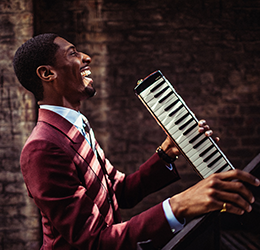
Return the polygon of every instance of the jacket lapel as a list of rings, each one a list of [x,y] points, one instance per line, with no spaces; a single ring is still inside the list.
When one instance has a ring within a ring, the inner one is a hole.
[[[61,116],[51,111],[43,109],[39,109],[39,113],[38,122],[43,122],[48,124],[61,133],[66,136],[70,145],[67,145],[75,152],[73,161],[76,163],[76,167],[81,181],[85,187],[87,191],[86,192],[89,196],[103,212],[104,217],[107,224],[111,225],[113,222],[113,212],[112,208],[107,201],[108,189],[104,174],[101,168],[101,166],[97,158],[89,144],[85,138],[78,130],[74,125]],[[98,151],[101,155],[103,162],[105,157],[97,142],[94,143]],[[115,202],[115,197],[113,197],[113,201]]]
[[[38,122],[43,122],[47,123],[55,129],[56,129],[66,136],[70,141],[70,146],[84,162],[86,162],[93,172],[95,172],[101,179],[102,184],[106,187],[106,183],[101,170],[101,167],[98,160],[89,144],[82,134],[78,130],[74,125],[61,116],[52,111],[43,109],[39,109],[39,113]],[[87,172],[87,168],[85,167],[80,169],[83,175],[86,181],[87,176],[85,176]],[[102,160],[104,160],[104,155],[102,151]],[[98,145],[96,141],[95,143],[96,147]],[[98,149],[101,154],[99,147],[98,148]],[[75,161],[78,162],[79,160]],[[81,165],[83,164],[78,164]]]

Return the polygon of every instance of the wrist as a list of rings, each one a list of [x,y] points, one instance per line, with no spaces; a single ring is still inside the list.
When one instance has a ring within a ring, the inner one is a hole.
[[[181,203],[182,202],[178,200],[178,195],[174,195],[176,196],[171,197],[169,200],[170,205],[173,213],[178,221],[182,224],[186,222],[184,215],[184,209],[182,209]]]
[[[162,205],[163,207],[164,212],[167,220],[173,233],[176,233],[182,229],[183,229],[184,226],[186,222],[184,219],[184,223],[180,223],[178,219],[177,219],[172,211],[170,204],[170,198],[166,199],[168,200],[163,201]]]
[[[168,155],[163,149],[160,145],[156,150],[156,152],[162,160],[166,162],[167,164],[171,164],[174,163],[175,160],[178,159],[178,156],[173,157]]]

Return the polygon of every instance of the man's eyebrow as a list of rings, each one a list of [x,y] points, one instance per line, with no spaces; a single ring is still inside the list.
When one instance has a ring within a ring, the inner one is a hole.
[[[72,50],[70,49],[75,50],[76,50],[76,47],[73,45],[72,45],[68,47],[67,51]]]

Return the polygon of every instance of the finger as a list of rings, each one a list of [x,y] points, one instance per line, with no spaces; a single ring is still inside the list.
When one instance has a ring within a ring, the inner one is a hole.
[[[240,205],[244,203],[245,206],[244,200],[246,203],[247,204],[252,203],[256,200],[255,199],[251,191],[244,186],[241,182],[222,182],[221,184],[221,188],[219,188],[220,191],[221,192],[217,195],[219,199],[223,199],[224,198],[218,195],[225,195],[225,199],[231,198],[229,200],[235,203],[238,202]]]
[[[201,133],[205,131],[208,131],[210,129],[208,125],[204,125],[206,126],[199,126],[198,131]]]
[[[215,137],[214,140],[215,142],[219,142],[220,140],[220,138],[219,137]]]
[[[208,137],[212,136],[213,132],[212,130],[208,130],[210,129],[208,128],[205,129],[204,127],[199,127],[198,130],[199,133],[203,133],[205,130],[205,135]]]
[[[220,212],[225,212],[232,213],[237,215],[241,215],[244,214],[245,210],[244,210],[239,207],[233,205],[233,204],[225,202],[219,204],[222,204],[220,209]],[[225,208],[224,206],[225,203]]]
[[[206,125],[206,120],[200,120],[198,123],[199,127],[202,127]]]
[[[209,125],[202,125],[204,126],[199,126],[198,130],[202,132],[205,131],[210,130],[210,129]]]
[[[250,184],[256,186],[260,186],[260,180],[258,179],[254,176],[249,173],[246,172],[238,169],[234,169],[236,170],[231,170],[226,172],[222,172],[217,174],[218,175],[220,179],[225,180],[239,180]]]
[[[213,132],[212,130],[209,130],[205,132],[205,135],[208,137],[212,136]]]
[[[230,193],[234,193],[238,194],[242,197],[248,201],[246,202],[252,203],[255,201],[254,197],[252,193],[242,182],[237,179],[234,182],[234,179],[227,178],[223,178],[223,176],[222,174],[217,174],[214,176],[212,176],[213,181],[212,182],[212,187],[218,190],[227,191]],[[256,179],[255,177],[248,173],[244,172],[240,170],[239,171],[235,170],[233,174],[234,174],[238,173],[243,175],[244,180],[248,179],[254,182],[252,179]],[[233,173],[227,173],[226,176],[230,174],[232,174]],[[245,176],[247,177],[244,178],[244,175]],[[222,177],[223,179],[221,180]],[[231,180],[233,181],[228,181]]]
[[[236,206],[236,210],[239,209],[249,212],[252,210],[252,207],[249,202],[240,195],[241,194],[236,193],[221,191],[220,191],[218,195],[220,199],[218,200],[225,200],[223,201],[230,204],[229,208],[230,207],[233,207],[233,210]],[[218,199],[218,197],[215,198]]]

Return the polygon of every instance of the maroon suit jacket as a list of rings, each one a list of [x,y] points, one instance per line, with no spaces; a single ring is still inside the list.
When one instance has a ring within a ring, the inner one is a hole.
[[[173,235],[163,212],[162,204],[157,205],[138,215],[126,222],[114,223],[113,211],[111,205],[108,201],[108,188],[100,164],[88,143],[75,126],[54,112],[40,109],[38,122],[22,151],[20,162],[22,171],[29,195],[34,201],[42,213],[43,243],[42,249],[105,249],[118,250],[136,249],[138,242],[150,240],[156,247],[164,245]],[[113,193],[113,202],[115,209],[115,217],[121,221],[119,208],[129,208],[134,206],[147,195],[160,189],[171,183],[179,178],[176,170],[170,171],[166,168],[156,153],[133,174],[126,176],[115,169],[105,157],[98,144],[95,145],[106,167],[109,186]]]

